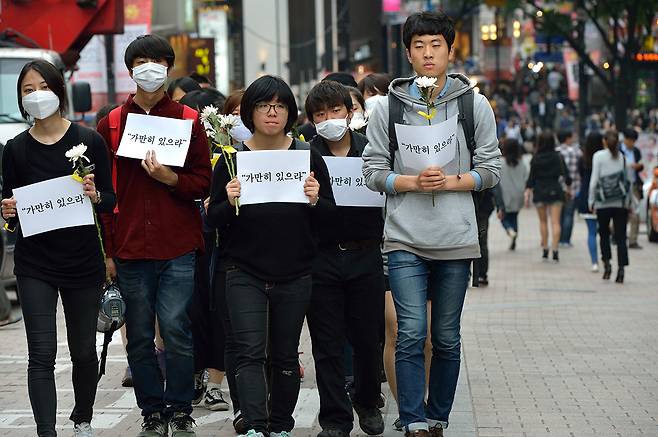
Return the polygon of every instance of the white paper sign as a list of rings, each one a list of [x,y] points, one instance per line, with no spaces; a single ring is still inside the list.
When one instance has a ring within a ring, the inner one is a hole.
[[[190,143],[193,121],[139,114],[129,113],[117,153],[118,156],[139,159],[144,159],[148,151],[155,151],[157,161],[161,164],[180,167],[184,165]]]
[[[337,206],[379,207],[383,207],[386,199],[385,194],[372,191],[366,186],[362,171],[363,162],[362,158],[352,157],[329,157],[325,156],[324,159],[328,168],[329,172],[334,196]]]
[[[276,151],[246,151],[237,153],[237,162],[238,176],[241,186],[240,204],[244,205],[277,202],[302,203],[308,203],[309,199],[305,196],[303,187],[306,179],[310,173],[310,150],[278,150]]]
[[[423,126],[395,124],[401,160],[405,170],[419,172],[430,166],[436,166],[443,167],[455,158],[457,143],[457,115],[456,115],[441,123]]]
[[[93,208],[90,199],[83,192],[82,183],[75,181],[70,175],[57,178],[13,189],[13,193],[17,203],[16,207],[23,236],[27,237],[57,229],[94,224]]]

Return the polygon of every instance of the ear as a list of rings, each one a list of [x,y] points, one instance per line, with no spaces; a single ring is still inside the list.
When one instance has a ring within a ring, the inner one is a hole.
[[[410,51],[408,48],[406,49],[405,49],[407,57],[409,63],[411,64],[412,62]]]
[[[454,62],[455,58],[455,45],[453,42],[453,44],[450,48],[450,50],[448,56],[448,61],[450,62]]]

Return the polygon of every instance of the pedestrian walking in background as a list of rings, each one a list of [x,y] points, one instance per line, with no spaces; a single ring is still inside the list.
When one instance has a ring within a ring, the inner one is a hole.
[[[82,145],[84,149],[78,159],[84,160],[91,172],[82,179],[83,189],[97,213],[112,211],[116,199],[111,180],[107,151],[103,138],[92,130],[70,122],[63,117],[67,110],[67,96],[64,78],[56,67],[42,59],[27,63],[20,72],[17,86],[18,106],[24,118],[33,117],[35,125],[9,141],[3,150],[2,169],[3,180],[1,210],[9,228],[18,231],[14,257],[17,287],[23,313],[29,353],[28,370],[28,390],[38,437],[56,437],[57,398],[54,371],[57,348],[57,302],[60,295],[63,303],[67,332],[67,341],[73,367],[73,387],[75,405],[69,419],[74,422],[74,435],[78,437],[93,437],[91,424],[98,377],[98,361],[96,349],[96,328],[105,274],[102,242],[95,224],[64,228],[24,237],[17,214],[13,189],[73,174],[68,154],[73,147]]]
[[[610,222],[613,222],[613,237],[616,243],[618,269],[616,279],[616,283],[624,283],[624,268],[629,264],[627,246],[627,226],[629,211],[632,201],[632,197],[626,164],[626,159],[619,146],[619,136],[617,131],[608,129],[603,138],[604,150],[600,150],[593,155],[592,164],[592,172],[590,182],[588,202],[591,210],[595,212],[597,216],[601,250],[601,257],[604,264],[604,270],[603,279],[610,279],[612,270],[611,265]]]
[[[255,436],[288,437],[294,427],[293,413],[300,390],[298,351],[300,335],[311,297],[311,272],[317,246],[316,237],[321,217],[335,209],[328,171],[323,159],[317,151],[311,150],[311,175],[305,180],[304,191],[309,203],[264,203],[242,206],[237,216],[235,207],[241,188],[238,178],[231,179],[226,161],[222,158],[215,167],[208,210],[209,223],[217,228],[222,245],[226,279],[226,296],[232,330],[237,346],[236,380],[242,413],[250,428],[247,434]],[[297,118],[298,111],[294,96],[288,85],[280,78],[267,75],[256,80],[246,90],[241,102],[241,117],[245,125],[255,135],[237,147],[247,153],[251,151],[308,149],[308,145],[287,135]],[[271,359],[271,373],[266,375],[265,358]]]
[[[588,203],[590,182],[592,171],[592,165],[593,155],[600,150],[603,150],[603,136],[598,132],[592,132],[587,135],[584,147],[583,154],[578,162],[578,169],[581,181],[581,187],[576,199],[577,206],[580,217],[584,219],[586,223],[588,232],[588,248],[592,264],[591,271],[595,273],[599,271],[597,249],[597,226],[598,221],[596,215],[591,211]]]
[[[528,204],[531,197],[537,211],[540,222],[540,229],[542,252],[542,260],[548,260],[549,254],[549,227],[548,222],[550,217],[551,231],[552,261],[559,262],[558,246],[561,232],[560,222],[562,206],[565,200],[565,191],[562,184],[571,185],[571,179],[561,154],[555,150],[555,138],[552,131],[548,130],[543,132],[538,136],[536,152],[530,163],[530,171],[526,186],[526,204]]]
[[[560,131],[557,135],[559,146],[555,149],[561,154],[572,182],[565,191],[565,201],[561,212],[560,227],[560,241],[559,243],[561,247],[572,247],[571,238],[573,228],[576,205],[575,199],[580,190],[581,184],[580,175],[578,171],[578,161],[582,156],[582,152],[579,145],[574,143],[573,135],[573,131]]]
[[[499,190],[502,195],[502,206],[499,210],[499,218],[510,240],[509,250],[515,250],[518,233],[518,213],[523,208],[524,200],[524,193],[529,172],[527,166],[522,162],[523,152],[524,150],[516,139],[506,139],[503,143],[502,150],[503,158],[501,166],[500,177]]]
[[[635,145],[638,138],[638,133],[633,127],[629,127],[623,130],[623,143],[621,149],[625,156],[626,162],[628,168],[632,195],[634,198],[633,205],[639,205],[643,198],[643,181],[639,173],[644,170],[644,165],[642,162],[642,153]],[[640,221],[639,214],[636,208],[631,208],[629,220],[630,224],[630,229],[628,243],[629,249],[642,249],[638,242],[639,227]]]
[[[392,82],[388,97],[380,100],[371,116],[367,133],[369,142],[365,149],[363,171],[368,187],[375,191],[387,193],[387,202],[383,250],[388,256],[389,279],[397,311],[398,331],[396,354],[397,387],[400,417],[406,436],[424,437],[429,435],[442,436],[449,423],[460,367],[460,319],[470,274],[470,260],[479,257],[478,230],[472,192],[493,187],[498,181],[500,162],[494,115],[490,105],[484,96],[472,92],[468,78],[457,74],[446,75],[455,37],[453,21],[442,12],[419,12],[411,15],[404,24],[403,37],[407,56],[417,76],[426,76],[436,81],[427,100],[434,103],[436,111],[435,124],[459,113],[460,96],[473,99],[472,113],[463,114],[474,121],[474,152],[471,157],[462,123],[457,127],[458,151],[454,159],[442,168],[431,166],[419,173],[404,166],[394,132],[388,130],[393,122],[426,127],[429,121],[417,112],[427,107],[415,77],[397,79]],[[427,402],[425,406],[425,378],[423,349],[427,335],[427,298],[432,299],[432,318],[431,327],[433,351]]]

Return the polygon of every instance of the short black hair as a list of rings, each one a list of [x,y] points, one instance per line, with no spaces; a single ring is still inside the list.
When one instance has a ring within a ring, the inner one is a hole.
[[[246,89],[241,102],[241,117],[244,124],[251,132],[254,132],[253,114],[257,104],[263,102],[268,102],[275,98],[288,108],[288,119],[284,129],[286,134],[291,130],[298,117],[298,108],[292,91],[286,82],[279,77],[271,75],[266,75],[257,79]]]
[[[403,41],[408,51],[411,46],[411,41],[414,36],[431,35],[441,35],[445,38],[449,51],[453,44],[455,39],[455,29],[453,20],[449,16],[442,12],[417,12],[408,17],[403,27]]]
[[[171,99],[176,88],[179,88],[186,93],[193,91],[201,90],[199,83],[192,79],[188,77],[180,77],[170,82],[170,83],[167,89],[167,93]]]
[[[362,93],[361,92],[358,88],[352,87],[346,87],[351,96],[354,96],[360,105],[362,109],[365,109],[365,100]]]
[[[623,130],[624,139],[625,138],[627,138],[631,140],[636,141],[638,138],[638,132],[632,127],[628,127]]]
[[[196,72],[193,72],[188,76],[195,81],[200,84],[207,84],[212,85],[212,83],[208,77],[200,74]]]
[[[557,133],[557,139],[560,144],[564,144],[566,140],[574,136],[572,131],[565,130],[562,130]]]
[[[324,80],[314,86],[310,91],[305,102],[305,110],[309,121],[314,122],[313,117],[313,113],[336,106],[344,105],[350,113],[353,107],[351,95],[345,86],[337,82],[328,80]]]
[[[346,86],[352,86],[356,88],[357,84],[354,78],[350,73],[342,72],[331,72],[321,80],[326,81],[334,81],[342,84]]]
[[[175,61],[175,53],[170,43],[164,38],[158,35],[152,34],[139,36],[127,46],[124,56],[124,61],[128,70],[132,70],[134,62],[137,58],[149,58],[157,60],[165,60],[169,68],[173,66]]]
[[[206,88],[204,89],[195,90],[186,94],[179,102],[192,108],[201,111],[206,107],[212,105],[219,109],[223,108],[226,98],[221,92],[213,88]]]
[[[17,97],[19,110],[23,117],[27,120],[29,115],[25,110],[22,103],[22,83],[27,73],[33,70],[40,74],[48,86],[49,90],[53,92],[59,99],[59,108],[60,114],[66,114],[68,106],[68,99],[64,79],[62,74],[54,65],[47,61],[43,60],[34,60],[25,64],[19,74],[17,84]]]

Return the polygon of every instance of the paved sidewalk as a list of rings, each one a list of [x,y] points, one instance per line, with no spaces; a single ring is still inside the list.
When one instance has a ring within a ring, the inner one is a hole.
[[[489,288],[469,289],[463,320],[463,362],[455,405],[446,437],[624,436],[658,436],[658,246],[642,242],[644,251],[631,251],[626,285],[602,282],[599,274],[590,274],[583,221],[575,222],[574,248],[562,250],[559,265],[541,262],[536,213],[526,209],[520,216],[520,236],[516,253],[507,251],[508,241],[497,220],[492,217],[490,233],[491,270]],[[23,437],[36,435],[27,394],[26,371],[26,346],[23,325],[0,329],[0,436]],[[141,422],[132,391],[121,388],[120,381],[126,363],[118,335],[110,347],[107,374],[101,381],[97,398],[94,424],[98,436],[136,436]],[[305,329],[302,347],[306,374],[296,412],[295,436],[316,435],[319,430],[316,417],[319,405],[308,335]],[[57,376],[59,435],[72,435],[68,416],[72,407],[71,370],[65,341],[63,317],[60,310],[60,342],[58,346]],[[229,413],[195,409],[198,437],[234,436]],[[383,383],[389,401],[384,411],[387,427],[385,435],[400,437],[390,426],[397,416],[395,404]],[[364,435],[357,427],[352,435]]]

